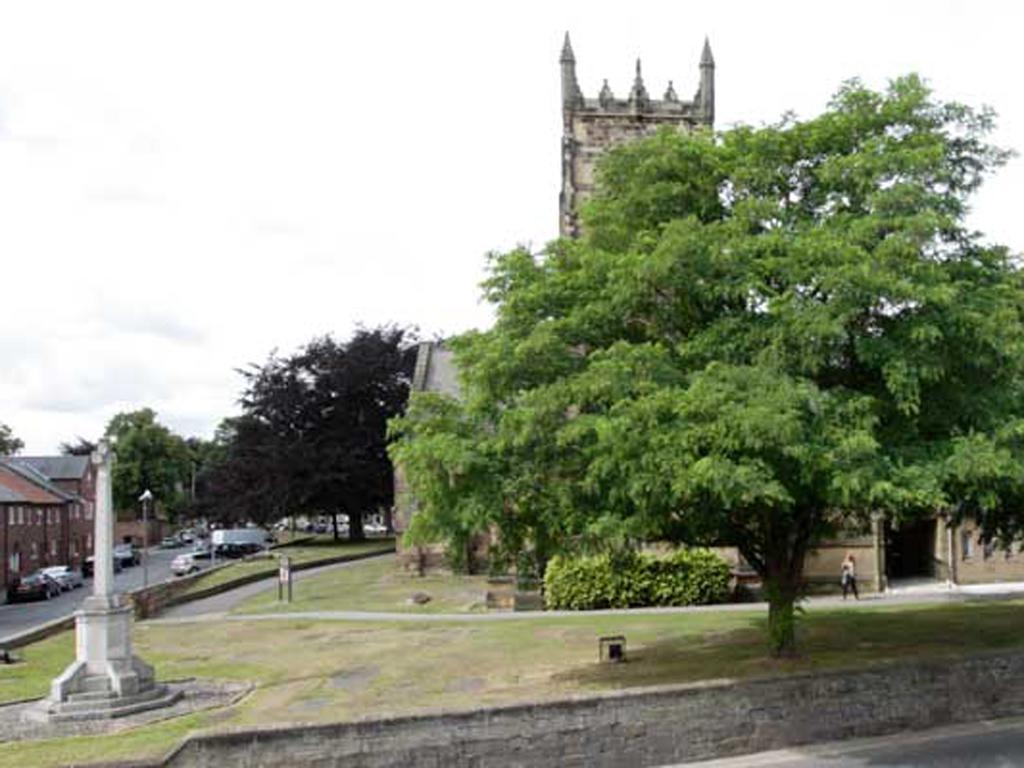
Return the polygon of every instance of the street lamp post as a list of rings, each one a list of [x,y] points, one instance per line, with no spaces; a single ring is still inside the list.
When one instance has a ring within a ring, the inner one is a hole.
[[[143,516],[143,550],[142,554],[143,574],[143,588],[148,587],[148,513],[153,501],[153,495],[148,488],[140,495],[139,500],[142,504]]]

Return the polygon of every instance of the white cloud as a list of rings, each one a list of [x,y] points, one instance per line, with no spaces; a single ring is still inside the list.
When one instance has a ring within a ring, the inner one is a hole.
[[[703,35],[710,35],[717,62],[718,124],[768,121],[788,109],[814,115],[843,79],[857,74],[873,85],[913,69],[929,77],[942,96],[993,105],[1002,113],[999,141],[1024,149],[1024,111],[1017,80],[1024,58],[1017,40],[1021,12],[1011,4],[951,2],[828,4],[816,2],[680,4],[676,2],[444,3],[117,2],[0,4],[0,411],[33,452],[53,451],[61,440],[97,434],[115,409],[152,406],[182,430],[206,432],[234,408],[240,382],[232,369],[330,331],[344,337],[358,322],[419,324],[427,334],[487,324],[490,312],[477,301],[485,251],[525,241],[540,245],[556,234],[560,128],[557,61],[564,29],[572,29],[581,86],[593,96],[606,76],[617,93],[627,92],[638,53],[650,91],[659,92],[670,77],[681,96],[693,93]],[[1024,166],[1017,159],[978,197],[974,223],[997,240],[1024,250],[1024,222],[1015,210],[1024,190]]]

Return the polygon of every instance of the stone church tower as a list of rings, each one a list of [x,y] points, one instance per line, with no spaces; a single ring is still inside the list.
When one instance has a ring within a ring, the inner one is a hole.
[[[652,134],[665,124],[687,131],[701,126],[712,127],[714,118],[714,62],[709,43],[706,38],[699,66],[700,76],[698,89],[692,101],[679,100],[671,80],[661,100],[651,99],[645,87],[638,58],[633,86],[627,99],[615,99],[606,79],[597,99],[585,98],[577,82],[574,55],[567,32],[560,59],[563,124],[562,153],[562,187],[560,195],[560,235],[574,237],[579,234],[578,207],[590,194],[594,185],[594,168],[597,158],[607,149]]]

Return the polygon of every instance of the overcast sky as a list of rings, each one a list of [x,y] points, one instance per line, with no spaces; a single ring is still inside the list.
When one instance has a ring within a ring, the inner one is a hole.
[[[218,420],[235,412],[240,381],[234,369],[328,332],[345,338],[357,324],[417,324],[426,335],[487,326],[490,312],[477,299],[485,252],[525,242],[540,246],[556,235],[560,159],[559,53],[565,29],[571,30],[581,88],[594,97],[606,76],[615,94],[626,95],[639,54],[649,92],[659,96],[670,78],[684,99],[696,90],[702,40],[709,35],[716,59],[717,126],[771,121],[787,110],[814,116],[842,80],[857,75],[874,87],[910,70],[926,75],[940,96],[995,107],[1001,116],[996,142],[1024,150],[1022,13],[1010,2],[525,2],[144,2],[25,2],[0,3],[0,417],[26,442],[26,453],[54,452],[61,441],[98,436],[113,413],[150,405],[177,432],[209,437]],[[1024,164],[1016,159],[988,184],[976,201],[972,223],[994,240],[1024,251]]]

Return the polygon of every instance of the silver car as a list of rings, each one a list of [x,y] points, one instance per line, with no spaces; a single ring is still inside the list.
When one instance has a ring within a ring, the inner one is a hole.
[[[84,582],[81,572],[73,569],[69,566],[65,565],[53,566],[42,569],[43,573],[50,577],[58,583],[62,590],[66,591],[83,586]]]

